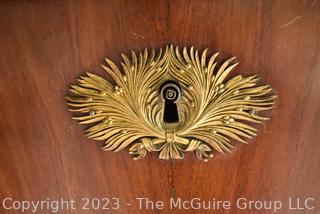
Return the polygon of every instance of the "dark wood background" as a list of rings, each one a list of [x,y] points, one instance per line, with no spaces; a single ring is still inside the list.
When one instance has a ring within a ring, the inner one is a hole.
[[[315,198],[315,209],[301,212],[284,209],[277,212],[281,214],[294,213],[319,213],[320,207],[320,119],[320,2],[315,0],[243,1],[170,1],[140,1],[136,0],[120,1],[0,1],[0,199],[11,197],[18,200],[32,200],[65,198],[78,200],[84,197],[117,197],[133,206],[122,206],[120,210],[106,211],[104,213],[271,213],[271,211],[233,209],[224,211],[170,210],[139,211],[135,201],[135,197],[148,197],[153,200],[168,201],[169,197],[181,197],[187,200],[196,197],[206,200],[213,199],[234,201],[240,197],[256,200],[281,200],[286,203],[289,197]],[[143,160],[133,161],[125,150],[119,153],[102,152],[99,143],[84,138],[84,128],[72,120],[64,99],[70,85],[87,70],[104,76],[100,65],[106,55],[116,62],[120,62],[120,53],[129,53],[130,49],[139,50],[145,47],[162,47],[167,44],[194,47],[201,50],[208,47],[211,52],[220,51],[223,56],[237,56],[240,65],[235,71],[245,75],[256,73],[266,82],[272,85],[279,97],[275,108],[267,114],[273,119],[260,126],[259,135],[248,145],[238,145],[232,154],[218,155],[207,163],[199,162],[193,154],[188,154],[183,161],[168,161],[158,160],[157,154],[150,154]],[[102,213],[101,212],[75,210],[59,213]],[[0,209],[0,213],[16,213],[7,211]]]

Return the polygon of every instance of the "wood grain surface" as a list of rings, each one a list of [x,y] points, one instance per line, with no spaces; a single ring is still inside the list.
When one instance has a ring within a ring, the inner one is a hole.
[[[239,213],[272,213],[272,210],[242,210],[233,206],[230,210],[170,210],[168,206],[161,210],[139,210],[136,197],[147,197],[151,200],[161,200],[167,203],[170,197],[181,198],[188,200],[197,197],[203,200],[229,200],[234,202],[242,197],[252,200],[281,200],[287,207],[289,198],[315,198],[315,209],[298,211],[284,208],[276,212],[281,214],[296,213],[319,213],[320,207],[320,58],[320,2],[315,0],[252,1],[248,0],[232,1],[181,1],[165,0],[153,1],[123,0],[97,1],[0,1],[0,200],[9,197],[19,200],[74,199],[79,201],[84,197],[119,197],[122,203],[121,208],[114,210],[64,210],[59,213]],[[133,161],[126,150],[117,153],[103,152],[100,148],[101,144],[84,137],[84,127],[72,120],[64,99],[70,84],[75,82],[78,77],[88,71],[105,76],[100,66],[106,56],[119,63],[121,53],[128,53],[131,49],[140,50],[146,47],[160,48],[167,44],[193,47],[200,49],[209,48],[210,52],[221,51],[222,58],[235,55],[240,63],[235,72],[245,75],[258,74],[264,82],[271,84],[278,96],[275,108],[267,113],[273,119],[259,126],[259,135],[247,145],[238,144],[232,154],[218,154],[207,163],[199,162],[193,154],[187,154],[183,161],[159,161],[157,155],[149,153],[145,160]],[[0,213],[20,213],[1,208]]]

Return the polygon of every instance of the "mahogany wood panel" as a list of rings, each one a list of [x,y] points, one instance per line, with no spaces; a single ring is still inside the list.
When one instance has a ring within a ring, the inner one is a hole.
[[[241,197],[256,200],[281,200],[286,202],[289,197],[315,197],[315,209],[300,212],[284,209],[276,213],[319,213],[320,207],[320,154],[320,2],[315,0],[242,1],[191,1],[161,1],[116,0],[106,1],[0,1],[0,199],[11,197],[17,200],[57,199],[62,198],[79,200],[83,197],[119,197],[123,202],[132,203],[132,206],[121,205],[120,210],[97,211],[71,210],[60,213],[249,213],[273,213],[265,210],[198,210],[139,210],[135,198],[140,197],[168,201],[170,197],[180,197],[187,200],[196,197],[206,200],[212,199],[233,201]],[[158,160],[157,154],[149,153],[145,160],[133,161],[126,150],[118,153],[103,152],[100,148],[101,144],[84,138],[84,127],[72,120],[64,99],[70,84],[87,71],[105,75],[100,66],[106,56],[116,62],[120,62],[120,52],[129,53],[130,49],[139,50],[145,47],[162,47],[167,44],[194,47],[201,50],[208,47],[211,53],[219,51],[223,57],[237,56],[240,64],[236,71],[244,75],[257,73],[264,82],[271,84],[278,96],[275,108],[267,113],[272,119],[259,126],[259,135],[247,145],[238,144],[232,154],[218,154],[207,163],[199,162],[193,154],[187,154],[183,161],[168,161]],[[1,209],[0,213],[16,213]]]

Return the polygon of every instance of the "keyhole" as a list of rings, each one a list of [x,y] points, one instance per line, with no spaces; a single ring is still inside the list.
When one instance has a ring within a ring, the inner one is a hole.
[[[169,81],[164,82],[160,88],[160,93],[162,98],[164,102],[164,112],[163,119],[164,123],[179,123],[179,118],[177,106],[176,104],[179,99],[181,95],[181,89],[179,85],[174,81],[171,80]]]

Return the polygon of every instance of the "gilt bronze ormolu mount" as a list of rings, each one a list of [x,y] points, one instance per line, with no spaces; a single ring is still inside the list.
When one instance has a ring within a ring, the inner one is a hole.
[[[129,152],[136,159],[143,158],[149,152],[159,152],[159,159],[183,159],[185,152],[194,152],[199,159],[206,161],[213,156],[213,150],[221,153],[230,152],[233,147],[230,140],[246,143],[245,139],[255,136],[256,129],[252,127],[252,123],[259,123],[267,118],[260,116],[259,112],[272,108],[276,95],[270,95],[271,89],[269,85],[258,85],[257,75],[246,77],[238,75],[227,80],[227,75],[239,63],[234,63],[235,58],[230,58],[218,66],[216,60],[218,53],[207,58],[207,49],[200,53],[196,50],[184,48],[182,52],[176,47],[171,46],[157,52],[146,50],[137,54],[132,51],[130,58],[122,53],[123,61],[120,68],[107,58],[106,61],[107,65],[102,66],[112,78],[113,82],[90,73],[79,78],[77,85],[72,85],[70,91],[75,95],[66,97],[71,111],[80,114],[74,117],[81,124],[93,124],[86,131],[86,136],[92,139],[105,141],[103,149],[109,151],[119,151],[129,146]]]

